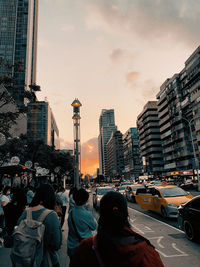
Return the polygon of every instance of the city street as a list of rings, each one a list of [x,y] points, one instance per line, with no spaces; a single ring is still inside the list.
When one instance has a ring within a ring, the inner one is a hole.
[[[194,243],[186,239],[184,232],[169,224],[154,218],[150,216],[131,207],[129,207],[130,222],[133,230],[146,237],[155,247],[159,253],[162,259],[165,266],[175,266],[173,267],[180,266],[184,267],[191,266],[199,266],[200,258],[200,253],[199,255],[200,248],[200,244]]]
[[[164,266],[169,267],[171,266],[176,267],[180,266],[185,267],[191,266],[198,267],[200,260],[200,244],[189,241],[185,236],[184,232],[178,229],[178,225],[177,220],[165,220],[159,215],[155,213],[149,211],[145,211],[141,210],[138,204],[128,202],[129,218],[131,225],[132,229],[136,232],[147,238],[155,247],[159,253],[162,259]],[[98,218],[98,213],[94,209],[93,213],[97,220]]]

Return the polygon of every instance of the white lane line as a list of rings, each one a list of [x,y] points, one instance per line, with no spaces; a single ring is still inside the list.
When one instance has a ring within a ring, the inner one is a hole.
[[[128,207],[128,209],[130,209],[134,211],[135,212],[142,214],[147,217],[152,219],[153,220],[154,220],[160,223],[169,227],[182,233],[185,233],[183,231],[175,227],[164,222],[160,221],[157,219],[148,215],[141,212],[132,208]]]
[[[146,229],[150,231],[152,231],[152,229],[147,226],[145,226],[145,230]]]
[[[187,254],[176,247],[176,243],[172,243],[172,247],[180,253],[185,255]]]
[[[134,225],[133,222],[135,222],[131,219],[130,218],[131,224],[131,226],[139,232],[144,235],[145,233]]]
[[[156,237],[148,238],[150,239],[148,240],[157,239],[157,243],[159,247],[164,248],[164,246],[159,242],[165,237],[163,236],[159,236],[161,237]]]
[[[157,249],[156,249],[158,252],[160,254],[164,257],[168,258],[179,257],[184,256],[188,256],[190,255],[183,253],[185,254],[179,254],[171,255],[167,255],[159,250]]]

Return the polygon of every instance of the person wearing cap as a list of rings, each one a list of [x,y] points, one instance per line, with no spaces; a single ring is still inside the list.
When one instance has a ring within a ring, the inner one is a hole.
[[[104,195],[100,202],[100,214],[97,235],[88,238],[82,241],[76,249],[74,254],[70,262],[70,267],[88,267],[97,266],[104,267],[102,266],[117,267],[136,266],[155,267],[162,267],[164,266],[157,251],[155,249],[147,239],[133,231],[130,226],[128,219],[128,212],[127,203],[125,197],[118,192],[109,192]]]

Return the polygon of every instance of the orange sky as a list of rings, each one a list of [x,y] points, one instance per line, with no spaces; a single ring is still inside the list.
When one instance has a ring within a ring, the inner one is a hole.
[[[84,175],[87,174],[93,175],[96,171],[99,166],[98,156],[97,139],[98,138],[94,138],[82,144],[81,159],[81,171]]]
[[[41,92],[37,93],[38,99],[43,100],[47,97],[57,123],[62,148],[71,149],[73,141],[72,103],[75,98],[79,99],[82,104],[81,111],[82,173],[94,173],[98,164],[97,141],[99,130],[98,120],[102,109],[115,109],[115,123],[123,134],[131,127],[135,127],[137,116],[142,110],[147,101],[155,100],[160,87],[164,81],[182,70],[187,59],[200,44],[200,18],[199,14],[200,6],[200,0],[165,0],[161,1],[149,0],[125,0],[121,1],[111,0],[44,0],[39,2],[38,64],[37,75],[37,82],[41,87]]]

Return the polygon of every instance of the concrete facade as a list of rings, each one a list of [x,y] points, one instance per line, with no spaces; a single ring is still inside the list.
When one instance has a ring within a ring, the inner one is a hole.
[[[107,161],[107,173],[108,177],[116,177],[123,174],[124,166],[124,156],[123,145],[122,134],[120,131],[117,131],[113,132],[109,140],[106,145]]]
[[[160,122],[160,130],[163,149],[164,168],[163,171],[164,175],[169,176],[172,172],[187,171],[195,169],[199,163],[200,139],[200,47],[198,47],[185,63],[185,68],[180,73],[176,74],[171,78],[166,80],[160,88],[160,92],[157,94],[158,104],[158,114]],[[194,154],[192,142],[194,143],[194,147],[196,158],[198,159],[198,163],[194,161]]]
[[[141,174],[142,170],[142,163],[140,155],[139,142],[139,137],[138,133],[137,128],[129,128],[123,136],[123,140],[124,160],[124,165],[125,169],[124,170],[124,174],[126,178],[136,178]]]
[[[138,115],[137,120],[137,127],[139,135],[139,138],[140,152],[143,164],[143,171],[148,175],[160,176],[162,175],[163,167],[163,157],[161,140],[160,133],[160,128],[158,114],[157,101],[149,101],[144,107],[142,112]]]

